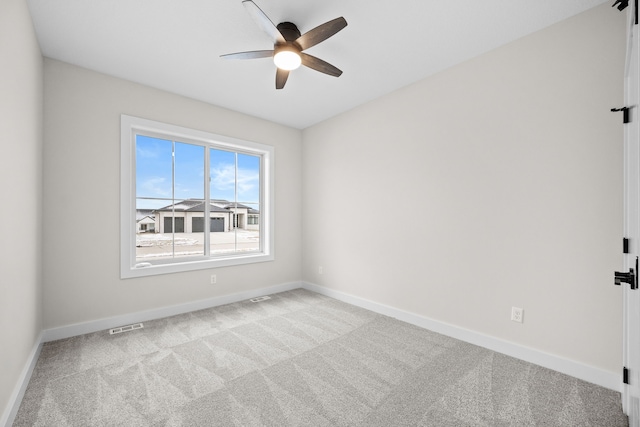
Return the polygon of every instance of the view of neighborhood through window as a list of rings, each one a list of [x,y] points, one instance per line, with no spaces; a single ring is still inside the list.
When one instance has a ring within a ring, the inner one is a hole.
[[[136,218],[135,263],[161,264],[182,259],[257,252],[261,250],[260,240],[261,156],[201,144],[137,134],[135,138],[135,198]]]

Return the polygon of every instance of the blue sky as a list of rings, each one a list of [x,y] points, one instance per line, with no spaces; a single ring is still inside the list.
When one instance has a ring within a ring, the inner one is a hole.
[[[253,203],[256,210],[259,199],[259,157],[238,153],[238,165],[237,176],[235,170],[235,153],[211,148],[207,148],[210,154],[211,199],[222,199],[234,201],[237,188],[238,202],[245,204]],[[172,198],[172,153],[173,145],[171,141],[146,136],[138,135],[136,139],[136,196],[168,199]],[[179,200],[191,198],[200,199],[204,198],[204,165],[205,147],[190,144],[175,142],[175,199]],[[171,200],[163,201],[137,200],[137,208],[157,208],[171,204]]]

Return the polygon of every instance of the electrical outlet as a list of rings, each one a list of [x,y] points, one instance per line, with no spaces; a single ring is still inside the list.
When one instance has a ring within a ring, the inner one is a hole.
[[[511,314],[511,320],[515,322],[522,323],[523,323],[523,319],[524,311],[522,308],[514,307],[512,307]]]
[[[217,283],[217,276],[216,274],[212,274],[210,278],[210,284],[212,284],[212,285]]]
[[[318,268],[318,272],[321,276],[323,273],[323,268],[324,267],[320,266]]]

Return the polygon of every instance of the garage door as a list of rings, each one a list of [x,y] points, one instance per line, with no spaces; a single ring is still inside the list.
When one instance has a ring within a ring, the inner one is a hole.
[[[184,231],[184,218],[182,217],[176,217],[175,220],[176,233],[183,233]],[[175,218],[169,217],[165,217],[164,220],[164,232],[167,233],[171,233],[173,229],[172,224],[173,224],[172,220]]]
[[[224,232],[224,218],[211,218],[210,223],[210,232]],[[204,232],[204,217],[196,217],[192,219],[192,232]]]
[[[195,217],[193,218],[192,219],[192,232],[203,232],[204,230],[204,218],[202,217]]]
[[[211,218],[210,227],[211,232],[223,232],[224,230],[224,218]]]

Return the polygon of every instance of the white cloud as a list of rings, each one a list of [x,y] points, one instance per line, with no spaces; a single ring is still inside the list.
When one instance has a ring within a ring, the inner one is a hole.
[[[233,190],[236,183],[235,166],[228,164],[223,164],[211,169],[211,185],[215,188],[222,191],[228,191]],[[258,171],[246,169],[238,169],[237,183],[238,195],[248,194],[259,187],[259,176]]]
[[[171,197],[171,186],[166,184],[166,178],[160,177],[153,177],[143,180],[140,184],[141,194],[146,196],[157,197]]]
[[[157,158],[159,153],[157,147],[142,148],[141,145],[137,145],[136,148],[136,156],[139,158]]]

